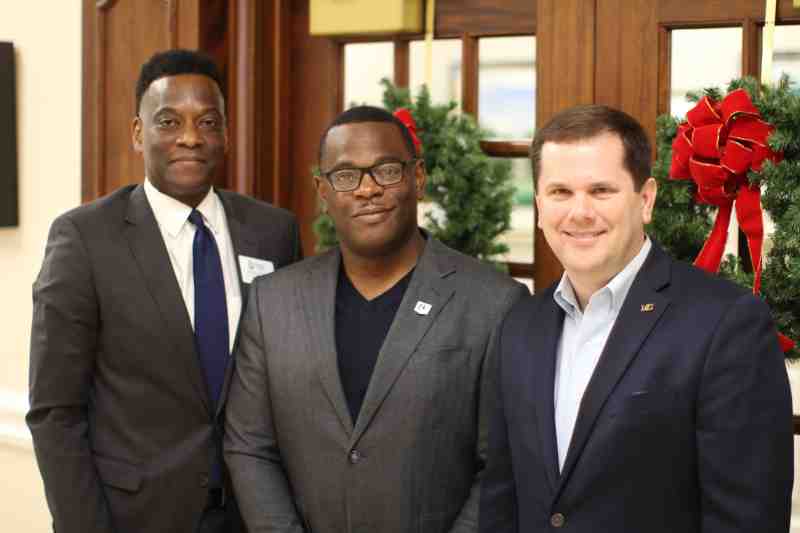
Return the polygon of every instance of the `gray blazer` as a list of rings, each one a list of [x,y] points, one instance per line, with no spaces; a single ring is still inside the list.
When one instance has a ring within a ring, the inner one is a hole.
[[[103,198],[77,208],[57,218],[51,228],[42,268],[33,287],[34,302],[30,360],[30,411],[27,417],[55,531],[62,533],[194,532],[208,497],[209,470],[212,456],[221,452],[220,411],[210,402],[195,346],[193,330],[164,242],[142,186],[126,186]],[[297,259],[300,252],[296,220],[289,212],[234,193],[218,191],[224,207],[235,253],[270,260],[279,268]]]
[[[334,307],[340,256],[338,248],[255,281],[242,325],[226,411],[225,456],[243,517],[250,533],[266,532],[367,533],[477,531],[479,484],[486,460],[487,428],[496,338],[502,318],[513,303],[527,292],[525,287],[492,268],[429,238],[378,358],[358,419],[351,420],[338,374]],[[414,312],[417,301],[431,304],[428,314]]]

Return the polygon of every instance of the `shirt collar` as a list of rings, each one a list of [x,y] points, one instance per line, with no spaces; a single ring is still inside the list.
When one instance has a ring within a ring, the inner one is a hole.
[[[571,318],[575,313],[579,312],[579,308],[573,288],[565,272],[561,278],[554,294],[554,300]]]
[[[635,278],[647,257],[652,247],[650,239],[646,235],[644,244],[634,258],[598,292],[609,291],[611,298],[611,309],[615,312],[619,312]],[[580,310],[574,290],[565,271],[553,295],[555,301],[568,315],[572,316]]]
[[[144,184],[145,195],[152,209],[157,222],[171,237],[176,237],[184,227],[192,210],[189,206],[160,191],[146,178]],[[215,235],[221,230],[220,216],[222,209],[218,198],[212,186],[197,208],[203,216],[205,223]]]

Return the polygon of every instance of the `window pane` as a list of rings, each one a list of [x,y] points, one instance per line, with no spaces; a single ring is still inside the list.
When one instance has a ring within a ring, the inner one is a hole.
[[[344,108],[365,104],[382,106],[383,89],[379,82],[383,78],[394,79],[394,42],[378,42],[376,43],[356,43],[346,44],[344,52],[345,83],[344,90]]]
[[[511,224],[511,229],[499,237],[500,241],[506,243],[510,249],[509,253],[496,259],[500,261],[507,261],[525,263],[533,263],[534,211],[532,177],[529,159],[525,158],[508,159],[512,165],[512,180],[516,191],[513,201]],[[430,213],[437,219],[441,221],[445,215],[437,205],[429,201],[422,201],[418,207],[418,223],[422,226],[426,226],[426,213]]]
[[[671,66],[671,91],[670,114],[682,117],[694,104],[686,101],[685,95],[689,91],[703,89],[709,87],[718,87],[724,91],[731,80],[741,76],[742,52],[742,28],[713,28],[705,29],[672,30]]]
[[[529,158],[515,158],[510,160],[512,165],[512,178],[515,190],[511,221],[511,229],[501,236],[500,240],[508,245],[511,251],[503,257],[504,261],[527,263],[533,263],[534,208],[533,203],[533,188],[532,175]]]
[[[493,138],[532,138],[535,122],[535,37],[530,36],[483,38],[479,40],[479,120],[481,126],[490,130]]]
[[[795,84],[794,89],[800,88],[800,25],[785,25],[775,27],[772,78],[773,81],[777,81],[783,72],[787,73]]]
[[[445,39],[432,41],[432,78],[428,87],[433,102],[439,104],[445,104],[451,101],[457,102],[459,110],[461,105],[461,77],[462,55],[462,43],[460,39]],[[424,41],[411,41],[409,48],[409,85],[414,98],[425,81],[425,59],[426,47]]]

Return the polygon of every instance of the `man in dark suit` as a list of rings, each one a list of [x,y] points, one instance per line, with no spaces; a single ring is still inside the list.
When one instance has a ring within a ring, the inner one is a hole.
[[[657,184],[650,176],[650,146],[642,127],[626,113],[602,106],[584,106],[563,111],[537,132],[531,150],[539,226],[566,271],[559,283],[519,302],[507,316],[500,336],[498,401],[490,433],[490,455],[482,493],[481,530],[486,533],[564,531],[576,532],[657,533],[788,532],[793,474],[793,450],[790,394],[784,362],[766,304],[748,292],[686,264],[672,260],[646,234],[643,226],[651,220]]]
[[[300,253],[297,224],[292,214],[249,198],[212,188],[212,179],[227,149],[224,97],[219,74],[211,60],[194,52],[175,50],[154,55],[142,68],[136,91],[136,111],[132,129],[134,147],[144,158],[146,177],[144,185],[123,187],[108,196],[58,216],[51,227],[42,268],[33,288],[34,308],[31,347],[29,424],[55,530],[59,533],[243,532],[236,504],[230,497],[221,454],[221,418],[226,373],[247,286],[253,276],[296,261]]]
[[[244,519],[250,532],[330,532],[433,533],[478,531],[479,480],[485,465],[494,342],[503,314],[527,290],[489,265],[460,254],[420,231],[417,225],[417,202],[424,190],[425,173],[408,129],[385,110],[364,106],[351,109],[336,119],[323,137],[316,187],[334,222],[341,245],[255,283],[242,328],[226,414],[225,456]]]

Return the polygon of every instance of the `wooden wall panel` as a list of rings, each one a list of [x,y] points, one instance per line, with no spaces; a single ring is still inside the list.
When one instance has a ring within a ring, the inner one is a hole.
[[[436,38],[458,37],[464,34],[487,35],[531,34],[536,32],[536,22],[537,0],[436,0],[435,32]]]
[[[765,11],[765,2],[761,0],[694,0],[690,2],[685,0],[652,0],[653,4],[657,5],[659,22],[668,26],[677,25],[693,25],[705,26],[736,22],[740,22],[747,18],[763,22]],[[776,22],[800,22],[800,9],[794,8],[792,0],[777,0]]]
[[[312,168],[317,165],[318,142],[324,130],[342,108],[343,89],[339,75],[343,52],[343,46],[330,39],[310,36],[308,0],[293,0],[291,4],[291,58],[289,119],[290,129],[290,158],[289,175],[283,177],[291,182],[291,208],[300,220],[305,256],[313,255],[315,240],[311,225],[318,212],[317,200],[312,180]]]
[[[595,0],[537,0],[537,59],[536,63],[537,87],[537,126],[541,126],[560,110],[576,105],[593,103],[595,98],[596,54],[596,41],[595,30],[597,17]],[[538,290],[546,287],[558,279],[562,271],[561,266],[546,242],[543,233],[537,227],[534,239],[534,286]]]
[[[228,166],[228,180],[227,187],[240,193],[263,198],[268,195],[262,192],[261,182],[262,174],[260,168],[261,159],[257,149],[262,131],[260,114],[264,100],[261,92],[263,88],[262,74],[266,69],[262,64],[265,55],[260,40],[263,33],[262,24],[264,4],[253,0],[238,0],[233,3],[229,29],[231,35],[230,66],[227,77],[229,89],[228,118],[229,139]]]
[[[237,0],[234,4],[231,29],[232,38],[230,84],[232,89],[230,136],[231,146],[229,157],[232,180],[228,188],[265,200],[282,207],[292,208],[292,193],[290,139],[290,110],[294,102],[290,89],[291,80],[290,69],[292,41],[291,4],[290,0]]]
[[[655,125],[658,112],[659,36],[655,2],[648,0],[606,0],[597,4],[597,25],[596,46],[598,51],[602,50],[595,63],[595,103],[608,105],[623,110],[641,121],[653,143],[655,138]]]
[[[91,84],[89,99],[84,101],[84,176],[83,199],[88,200],[104,195],[122,185],[141,180],[143,175],[143,166],[131,148],[130,126],[134,111],[134,84],[140,64],[159,48],[168,48],[175,37],[176,3],[159,0],[98,2],[86,0],[84,4],[84,82]],[[86,168],[87,158],[92,160],[90,167]],[[136,21],[147,21],[147,24],[136,24]]]
[[[271,34],[272,58],[271,67],[267,75],[269,81],[267,86],[272,88],[267,97],[270,103],[269,132],[272,142],[271,160],[268,169],[271,178],[270,189],[272,202],[282,207],[291,208],[294,183],[291,179],[291,158],[290,115],[291,90],[291,57],[292,37],[290,5],[294,0],[278,0],[269,19],[269,30]]]
[[[538,23],[537,42],[537,122],[540,126],[559,110],[573,105],[590,103],[594,101],[595,73],[595,27],[596,17],[594,0],[539,0],[537,14]]]
[[[125,184],[143,181],[144,171],[141,158],[131,147],[131,123],[135,113],[135,84],[141,64],[157,51],[177,47],[207,50],[219,60],[227,55],[225,40],[226,30],[220,31],[220,25],[225,25],[226,0],[83,0],[83,129],[82,200],[88,201],[108,193]],[[227,62],[223,58],[219,65],[225,70]]]

